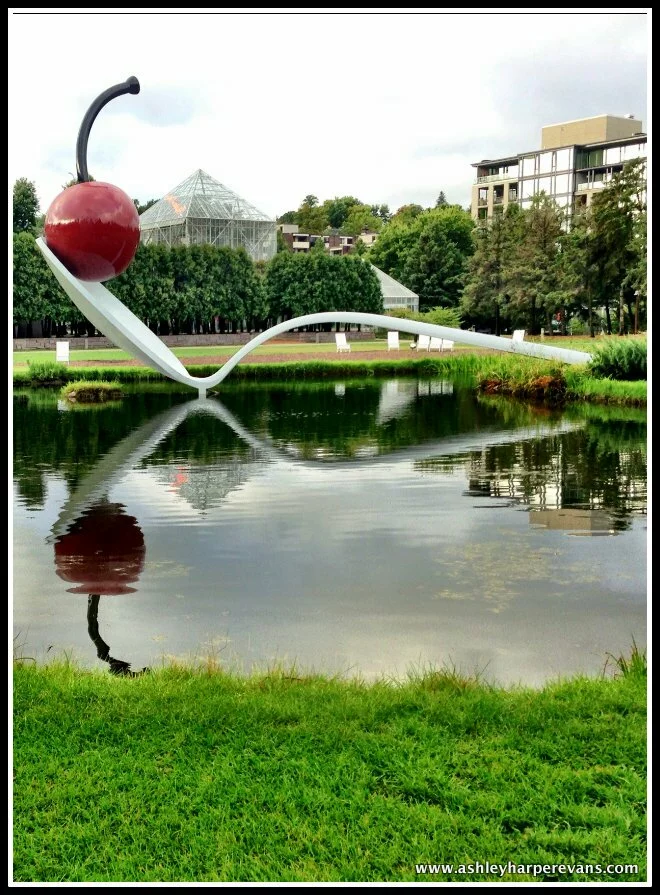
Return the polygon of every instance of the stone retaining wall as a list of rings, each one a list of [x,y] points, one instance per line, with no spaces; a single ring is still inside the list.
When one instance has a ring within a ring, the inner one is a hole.
[[[13,351],[48,349],[55,351],[56,341],[69,341],[70,350],[111,348],[116,347],[107,337],[62,337],[61,339],[51,338],[13,338]],[[245,344],[253,338],[255,333],[237,333],[231,334],[186,335],[162,336],[162,341],[170,347],[211,347]],[[270,344],[298,342],[303,343],[334,343],[334,332],[291,332],[279,338],[271,340]],[[349,334],[350,341],[373,340],[374,336],[372,331],[353,332]]]

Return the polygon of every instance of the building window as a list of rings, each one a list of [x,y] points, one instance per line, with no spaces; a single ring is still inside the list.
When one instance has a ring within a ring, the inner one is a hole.
[[[555,151],[556,159],[556,171],[564,171],[571,168],[572,160],[572,148],[564,148]]]
[[[553,177],[541,177],[537,182],[537,186],[536,193],[544,192],[548,195],[552,195],[554,191],[553,188]]]
[[[479,208],[478,211],[478,220],[486,220],[487,218],[487,208]]]
[[[539,164],[536,172],[542,174],[547,174],[552,171],[553,157],[556,154],[552,151],[549,151],[540,153]]]
[[[522,161],[522,177],[532,176],[537,173],[537,164],[538,158],[535,154],[535,156],[525,157]]]
[[[576,167],[579,168],[603,166],[603,149],[597,149],[595,150],[582,150],[578,151],[576,162]]]
[[[522,198],[524,199],[531,198],[534,194],[534,180],[523,180],[522,185]]]

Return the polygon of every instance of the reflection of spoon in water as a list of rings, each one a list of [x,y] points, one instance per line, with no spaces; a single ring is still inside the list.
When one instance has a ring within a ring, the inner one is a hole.
[[[145,547],[143,534],[135,518],[126,514],[123,505],[110,502],[105,497],[84,511],[65,533],[55,540],[55,563],[57,576],[78,586],[68,588],[69,593],[89,594],[87,612],[88,632],[97,649],[98,658],[109,663],[112,673],[133,676],[142,672],[131,672],[129,663],[110,657],[110,648],[100,636],[98,624],[98,609],[101,595],[119,595],[135,593],[137,589],[131,585],[137,581],[144,565]]]

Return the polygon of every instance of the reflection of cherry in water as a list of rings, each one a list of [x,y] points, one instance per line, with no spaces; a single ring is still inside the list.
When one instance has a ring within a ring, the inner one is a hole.
[[[118,674],[132,674],[129,664],[109,656],[109,648],[100,636],[98,628],[98,606],[101,595],[119,595],[135,593],[137,588],[129,586],[137,582],[144,565],[145,547],[143,534],[134,517],[125,514],[123,505],[103,500],[85,511],[63,536],[58,537],[55,546],[56,573],[62,580],[78,585],[67,589],[71,593],[88,594],[88,632],[97,649],[98,658],[109,663],[112,672]]]

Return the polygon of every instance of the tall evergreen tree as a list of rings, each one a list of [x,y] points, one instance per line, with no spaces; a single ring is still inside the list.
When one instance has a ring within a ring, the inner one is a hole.
[[[35,232],[37,216],[39,210],[39,203],[34,182],[23,177],[15,181],[13,188],[13,232]]]
[[[635,297],[635,282],[645,291],[646,242],[645,235],[646,191],[646,163],[643,158],[625,164],[622,172],[614,176],[608,186],[595,195],[592,204],[590,249],[592,262],[595,272],[595,286],[599,302],[605,307],[608,333],[612,333],[611,306],[613,300],[617,313],[617,328],[622,336],[634,317],[633,304],[639,302],[640,296]],[[630,273],[634,270],[638,271],[636,275]]]
[[[484,324],[489,323],[498,335],[509,320],[509,313],[505,285],[514,250],[516,238],[520,236],[521,212],[517,205],[510,205],[504,214],[496,217],[490,226],[477,228],[474,232],[475,250],[469,262],[467,281],[461,300],[461,309],[468,319]]]

